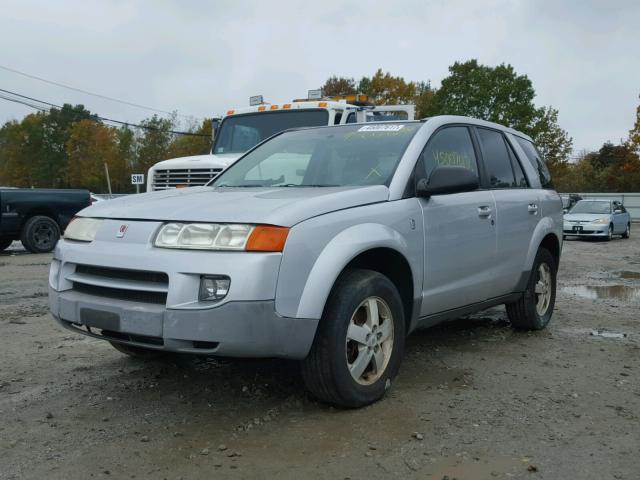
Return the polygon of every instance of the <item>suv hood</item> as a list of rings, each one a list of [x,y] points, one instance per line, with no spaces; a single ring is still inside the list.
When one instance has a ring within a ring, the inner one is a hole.
[[[387,186],[378,185],[362,187],[305,187],[231,188],[195,187],[139,194],[97,203],[81,211],[78,215],[89,217],[140,220],[203,222],[270,224],[289,227],[309,218],[335,211],[389,200],[389,192]]]

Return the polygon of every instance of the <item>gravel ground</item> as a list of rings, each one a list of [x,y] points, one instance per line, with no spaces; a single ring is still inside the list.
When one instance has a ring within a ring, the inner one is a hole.
[[[502,307],[411,335],[399,379],[385,399],[372,406],[355,411],[337,410],[307,397],[295,363],[275,360],[245,361],[182,357],[143,363],[121,355],[105,342],[77,336],[58,327],[47,314],[46,284],[50,255],[26,254],[16,246],[0,255],[0,478],[60,479],[115,478],[189,479],[196,478],[293,478],[367,479],[384,478],[483,479],[506,478],[557,479],[637,479],[640,468],[640,237],[609,242],[565,241],[555,313],[548,330],[532,333],[513,332]]]

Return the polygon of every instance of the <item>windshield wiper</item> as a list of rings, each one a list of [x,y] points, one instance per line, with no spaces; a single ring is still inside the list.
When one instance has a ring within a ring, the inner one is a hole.
[[[323,184],[284,184],[280,185],[274,185],[274,187],[338,187],[341,185]]]

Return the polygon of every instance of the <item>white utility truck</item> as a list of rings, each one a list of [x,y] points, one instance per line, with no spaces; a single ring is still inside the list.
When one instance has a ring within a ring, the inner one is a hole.
[[[250,97],[250,107],[228,110],[222,118],[213,122],[215,140],[210,154],[183,157],[161,161],[149,169],[147,180],[147,192],[185,187],[202,186],[211,180],[248,150],[269,137],[284,130],[293,128],[393,120],[413,120],[415,115],[415,105],[393,105],[373,106],[366,95],[359,94],[331,97],[325,97],[320,90],[310,90],[308,98],[294,100],[290,103],[278,104],[266,104],[261,96]]]

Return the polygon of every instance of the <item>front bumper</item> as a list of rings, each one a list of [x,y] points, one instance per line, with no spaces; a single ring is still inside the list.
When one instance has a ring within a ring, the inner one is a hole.
[[[61,240],[57,245],[49,274],[49,304],[52,315],[62,325],[77,332],[111,341],[160,350],[241,357],[275,357],[299,359],[306,356],[311,346],[319,319],[284,318],[275,311],[276,287],[281,259],[280,253],[257,253],[178,250],[153,248],[152,240],[161,222],[129,222],[124,239],[114,237],[122,221],[104,220],[95,240],[90,244]],[[202,275],[226,275],[232,280],[226,297],[215,303],[199,301],[198,294]]]
[[[167,309],[161,305],[153,305],[114,299],[100,299],[74,291],[58,292],[49,287],[49,303],[51,314],[62,326],[78,333],[110,341],[159,350],[236,357],[274,357],[300,359],[306,357],[313,341],[318,319],[298,319],[282,317],[276,314],[273,301],[229,302],[219,307],[203,310],[177,310]]]
[[[602,237],[608,237],[608,224],[603,226],[584,226],[583,231],[576,231],[567,228],[563,229],[563,235],[567,236]]]

